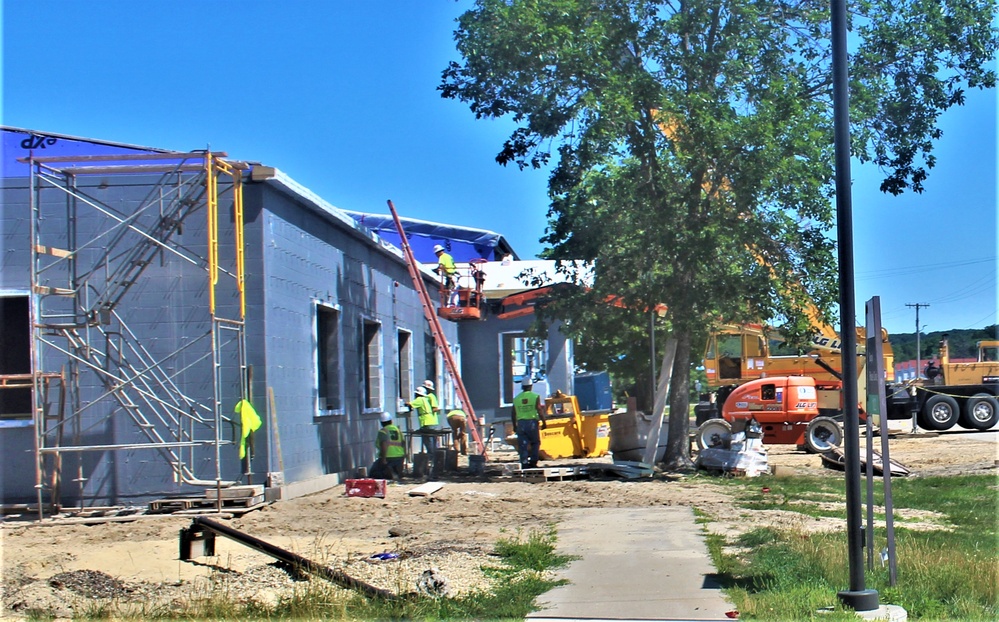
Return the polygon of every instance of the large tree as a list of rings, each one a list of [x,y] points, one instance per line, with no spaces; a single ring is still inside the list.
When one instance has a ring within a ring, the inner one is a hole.
[[[647,325],[648,309],[660,302],[669,306],[664,322],[677,342],[670,412],[687,414],[692,337],[718,321],[763,320],[778,324],[793,338],[809,332],[801,311],[808,298],[821,309],[832,309],[836,299],[834,243],[828,234],[832,224],[832,123],[829,9],[827,2],[778,0],[481,0],[460,18],[455,38],[463,63],[453,63],[443,72],[441,95],[467,102],[477,117],[511,117],[518,125],[496,158],[502,164],[543,167],[554,152],[546,257],[563,260],[588,260],[595,266],[593,282],[556,307],[571,331],[599,325],[609,296],[619,297],[622,318],[634,327]],[[994,87],[995,75],[987,66],[996,53],[993,0],[867,0],[848,3],[852,26],[851,97],[854,155],[885,170],[884,192],[920,191],[930,167],[939,114],[963,100],[963,87]],[[666,466],[689,466],[688,418],[671,416]]]

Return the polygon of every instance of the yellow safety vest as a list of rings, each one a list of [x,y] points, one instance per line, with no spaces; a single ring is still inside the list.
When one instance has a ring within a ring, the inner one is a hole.
[[[530,391],[523,391],[514,398],[514,407],[517,420],[523,420],[538,419],[537,405],[540,395]]]
[[[420,427],[434,426],[438,425],[438,418],[436,413],[432,408],[429,400],[424,396],[419,396],[408,404],[417,411]]]
[[[246,441],[250,434],[261,427],[262,421],[252,405],[248,400],[243,399],[237,403],[234,412],[240,413],[241,437],[239,451],[239,459],[245,458],[246,453]]]
[[[442,252],[438,259],[439,260],[438,267],[443,275],[452,275],[456,273],[456,266],[452,256],[445,252]]]
[[[405,453],[404,446],[400,429],[395,424],[390,424],[380,429],[376,438],[376,446],[379,452],[381,451],[382,441],[387,438],[388,443],[384,458],[393,458],[404,457]]]

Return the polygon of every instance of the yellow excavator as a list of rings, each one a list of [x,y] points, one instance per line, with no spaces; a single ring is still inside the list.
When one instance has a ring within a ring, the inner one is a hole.
[[[820,413],[827,416],[837,415],[842,409],[840,393],[842,384],[841,339],[830,326],[822,326],[812,339],[810,351],[802,353],[788,350],[778,332],[761,324],[723,325],[708,338],[703,361],[709,387],[723,387],[727,385],[739,385],[756,379],[780,376],[807,376],[816,380]],[[856,328],[858,348],[858,380],[862,396],[866,386],[864,347],[866,340],[866,329]],[[894,357],[887,332],[882,330],[885,382],[894,382],[893,362]]]

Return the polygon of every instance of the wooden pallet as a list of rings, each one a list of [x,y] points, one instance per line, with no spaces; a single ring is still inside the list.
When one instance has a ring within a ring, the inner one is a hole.
[[[566,466],[562,467],[556,467],[534,468],[524,469],[520,471],[522,479],[530,483],[536,483],[552,481],[559,481],[583,479],[588,477],[589,473],[586,466]]]
[[[149,503],[149,513],[169,513],[202,509],[211,510],[218,508],[217,500],[203,497],[198,498],[188,497],[184,498],[171,498],[156,500]],[[262,504],[264,500],[264,495],[257,495],[250,497],[222,498],[221,508],[248,508]]]

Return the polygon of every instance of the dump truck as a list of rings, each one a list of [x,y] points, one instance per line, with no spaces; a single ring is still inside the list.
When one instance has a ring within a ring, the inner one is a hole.
[[[977,343],[977,360],[972,362],[951,362],[947,334],[939,344],[937,362],[930,361],[926,369],[926,378],[901,385],[891,385],[887,393],[888,419],[906,419],[915,415],[919,426],[929,430],[943,431],[951,428],[958,423],[966,428],[977,430],[989,430],[999,422],[999,340],[984,340]]]

